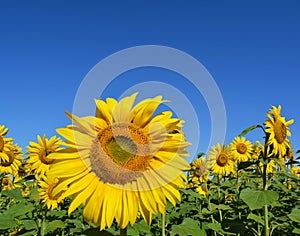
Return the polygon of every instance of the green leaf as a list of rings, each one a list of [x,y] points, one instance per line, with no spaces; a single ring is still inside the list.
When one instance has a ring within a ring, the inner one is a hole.
[[[30,230],[32,231],[27,231],[23,233],[19,234],[21,233],[16,234],[19,236],[28,236],[37,235],[37,231],[35,230]]]
[[[190,218],[184,218],[183,222],[179,225],[174,225],[172,226],[172,230],[170,234],[171,236],[178,235],[183,235],[200,236],[206,236],[206,234],[204,230],[201,230],[199,225],[198,222]]]
[[[0,217],[0,230],[8,229],[12,229],[18,225],[16,221],[12,218],[8,218],[3,214],[1,214]]]
[[[240,162],[238,165],[238,170],[246,169],[248,167],[254,164],[254,162]]]
[[[259,127],[262,127],[259,125],[254,125],[252,126],[251,126],[241,132],[238,136],[244,136],[249,132]]]
[[[300,228],[294,228],[292,232],[293,233],[296,235],[300,235]]]
[[[151,234],[150,228],[149,225],[148,226],[144,220],[143,220],[139,222],[134,225],[134,228],[141,234]]]
[[[114,235],[114,234],[109,232],[105,230],[100,231],[99,228],[90,228],[92,229],[88,229],[84,231],[82,235],[91,236],[99,235],[108,236]]]
[[[33,220],[23,220],[23,226],[25,230],[29,230],[36,229],[37,227],[36,222]]]
[[[276,192],[271,190],[254,190],[246,188],[241,191],[240,197],[248,206],[251,210],[259,209],[266,205],[269,205],[275,201],[278,200],[279,196],[280,195]]]
[[[18,201],[23,200],[23,197],[21,193],[21,189],[17,188],[15,189],[9,190],[5,190],[1,192],[2,194],[3,195],[16,200]]]
[[[3,214],[4,215],[9,218],[13,218],[15,217],[22,216],[29,212],[32,212],[35,208],[32,203],[31,203],[20,202],[15,205],[12,206],[6,210]]]
[[[47,215],[48,216],[52,217],[61,218],[64,216],[67,216],[67,211],[65,210],[51,210],[53,211],[49,211]]]
[[[46,226],[46,233],[51,232],[57,229],[61,229],[64,228],[64,222],[60,220],[56,220],[49,222]]]
[[[238,219],[224,219],[222,222],[222,227],[226,232],[230,232],[232,233],[244,235],[245,230],[245,226],[242,220]]]
[[[292,210],[292,211],[288,216],[291,220],[296,222],[300,223],[300,209],[295,208],[295,209]]]
[[[247,219],[251,219],[257,222],[258,223],[262,224],[264,227],[264,221],[260,216],[250,213],[247,218]]]

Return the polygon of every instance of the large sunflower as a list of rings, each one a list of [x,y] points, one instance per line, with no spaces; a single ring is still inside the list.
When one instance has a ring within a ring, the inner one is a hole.
[[[15,144],[11,144],[10,150],[6,152],[7,158],[8,156],[8,160],[2,160],[0,163],[0,173],[4,173],[11,174],[15,176],[18,174],[19,167],[22,165],[23,155],[22,150],[19,146]]]
[[[58,204],[63,200],[62,194],[63,192],[58,193],[54,195],[53,193],[53,189],[57,184],[59,180],[57,178],[51,177],[47,177],[49,178],[42,178],[42,179],[38,181],[39,188],[38,189],[40,198],[45,206],[47,206],[48,209],[52,209],[58,208]]]
[[[281,105],[280,107],[279,105],[277,109],[274,105],[271,111],[270,110],[267,114],[267,115],[269,119],[263,124],[267,127],[265,132],[269,133],[268,143],[266,144],[271,145],[272,145],[273,149],[272,153],[270,154],[275,154],[275,155],[279,154],[279,156],[283,157],[286,153],[287,148],[291,148],[290,143],[287,137],[287,136],[291,136],[291,134],[288,126],[292,124],[294,122],[293,120],[285,121],[285,118],[281,116]]]
[[[9,161],[9,157],[7,153],[9,153],[12,148],[13,145],[12,140],[13,142],[13,138],[9,138],[3,137],[8,133],[8,129],[7,127],[6,129],[4,125],[0,125],[0,164],[2,160],[3,161]]]
[[[27,147],[27,154],[28,158],[26,161],[26,169],[28,169],[28,172],[34,174],[43,178],[47,173],[49,169],[49,164],[53,163],[54,159],[50,159],[51,154],[55,152],[56,151],[60,150],[60,146],[62,143],[61,139],[56,137],[57,136],[52,136],[50,139],[46,138],[45,134],[42,138],[39,134],[37,137],[38,143],[34,142],[31,141]]]
[[[231,151],[232,154],[235,159],[241,162],[245,162],[249,160],[251,158],[251,154],[253,150],[251,142],[245,139],[247,138],[243,137],[236,137],[232,142],[230,145]]]
[[[231,151],[229,147],[225,145],[218,144],[216,145],[211,147],[211,149],[209,152],[208,161],[209,163],[213,163],[212,167],[212,171],[218,175],[219,176],[223,176],[235,172],[235,161],[231,153]]]
[[[99,225],[101,230],[112,225],[114,218],[121,228],[125,228],[129,223],[134,224],[139,213],[143,216],[147,223],[151,223],[152,215],[160,212],[164,215],[168,199],[172,204],[176,204],[176,199],[180,200],[180,194],[178,190],[178,186],[184,187],[183,181],[185,177],[182,171],[189,166],[183,157],[188,155],[185,148],[190,144],[185,141],[185,137],[181,130],[182,121],[177,118],[172,118],[172,112],[164,112],[154,116],[154,113],[159,105],[164,102],[160,96],[142,101],[133,107],[137,93],[118,101],[112,98],[107,98],[106,102],[102,100],[96,100],[96,117],[90,116],[80,118],[74,115],[66,114],[73,120],[73,125],[58,129],[57,132],[68,140],[63,144],[69,147],[55,153],[51,156],[56,159],[51,166],[49,174],[58,177],[60,181],[53,191],[55,195],[68,186],[64,197],[73,195],[73,199],[69,209],[69,214],[81,204],[84,205],[84,215],[85,219]]]

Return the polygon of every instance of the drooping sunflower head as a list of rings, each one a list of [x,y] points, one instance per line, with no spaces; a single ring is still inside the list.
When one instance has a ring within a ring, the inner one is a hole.
[[[38,188],[40,198],[45,206],[49,209],[53,209],[58,208],[58,205],[61,201],[62,203],[63,198],[62,196],[63,192],[61,192],[57,194],[53,194],[53,189],[57,184],[59,180],[57,178],[51,177],[47,177],[49,178],[43,178],[38,182],[39,188],[39,190]]]
[[[249,159],[254,160],[260,160],[258,159],[263,158],[264,147],[262,143],[260,141],[256,141],[253,145],[253,153],[252,151],[251,158]]]
[[[271,110],[267,113],[268,120],[263,123],[267,127],[265,131],[269,134],[268,143],[268,145],[271,145],[273,150],[271,154],[277,155],[277,154],[281,157],[283,157],[286,153],[287,148],[291,148],[290,143],[287,136],[291,136],[291,134],[288,126],[292,124],[295,121],[291,120],[287,121],[284,119],[286,118],[281,116],[281,106],[276,107],[274,105]]]
[[[251,142],[245,139],[247,138],[244,137],[236,137],[230,145],[231,151],[232,154],[235,159],[241,162],[243,162],[248,161],[251,157],[251,153],[253,150]]]
[[[38,142],[30,142],[28,147],[27,145],[27,154],[28,158],[26,160],[26,169],[28,169],[28,172],[34,174],[38,176],[45,177],[49,169],[49,164],[53,163],[54,159],[51,159],[51,154],[59,150],[62,143],[61,139],[56,137],[57,136],[52,136],[50,139],[46,138],[45,134],[42,138],[39,134],[37,137]]]
[[[218,144],[216,145],[211,147],[211,150],[209,151],[208,162],[213,163],[212,166],[212,171],[218,175],[218,176],[222,176],[230,174],[231,172],[234,173],[235,171],[235,167],[236,163],[234,158],[233,157],[229,146]]]
[[[205,182],[207,182],[209,178],[208,176],[209,174],[209,168],[207,160],[205,157],[200,157],[202,158],[198,158],[192,162],[191,168],[189,172],[189,178],[191,178],[193,183],[198,184]]]
[[[11,174],[15,176],[18,174],[19,167],[22,165],[23,156],[22,149],[16,144],[11,144],[10,150],[5,153],[8,159],[0,161],[0,173],[4,173]]]
[[[183,123],[181,119],[172,117],[172,112],[168,111],[158,114],[154,114],[158,106],[164,102],[161,96],[144,100],[133,106],[137,93],[122,99],[118,102],[111,97],[105,100],[96,100],[96,116],[79,117],[66,113],[73,122],[73,125],[58,129],[57,132],[67,140],[64,144],[68,147],[52,155],[56,159],[52,165],[50,171],[52,175],[63,179],[54,190],[55,193],[68,186],[65,196],[73,195],[73,200],[69,209],[69,214],[81,203],[85,204],[84,215],[86,219],[100,225],[102,230],[105,226],[110,226],[115,218],[123,229],[129,223],[134,224],[139,211],[146,221],[150,224],[152,214],[164,213],[166,206],[166,198],[174,204],[181,198],[177,186],[184,186],[183,179],[185,179],[183,171],[189,165],[183,158],[188,155],[186,148],[189,144],[186,140],[181,128]]]

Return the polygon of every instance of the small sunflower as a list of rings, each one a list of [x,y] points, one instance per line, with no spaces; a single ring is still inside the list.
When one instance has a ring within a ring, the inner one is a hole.
[[[3,190],[11,190],[13,188],[13,184],[10,176],[4,176],[1,181],[1,185],[0,190],[1,192],[1,188]]]
[[[193,162],[191,166],[191,170],[189,171],[190,175],[189,177],[191,178],[193,183],[199,184],[205,182],[207,182],[209,178],[208,176],[209,174],[209,167],[207,161],[205,157],[201,157],[203,158],[198,158],[195,160]]]
[[[291,169],[291,173],[296,176],[299,177],[300,177],[300,167],[292,167]]]
[[[53,188],[58,184],[59,180],[56,178],[49,177],[46,179],[42,178],[44,179],[38,181],[39,189],[38,188],[40,198],[45,207],[46,205],[47,207],[47,208],[52,210],[56,208],[58,208],[58,205],[61,201],[62,203],[63,198],[62,196],[63,192],[61,192],[57,194],[54,195],[53,192]]]
[[[11,152],[10,151],[13,147],[13,142],[12,144],[13,138],[7,138],[3,137],[8,133],[8,128],[4,128],[6,127],[4,125],[0,125],[0,164],[3,161],[9,161],[9,157],[7,153]]]
[[[163,101],[161,96],[144,100],[133,106],[137,93],[122,99],[118,102],[112,98],[107,98],[106,102],[102,100],[96,100],[96,117],[90,116],[80,118],[74,115],[67,114],[74,124],[56,131],[67,140],[64,144],[68,147],[53,154],[55,160],[51,166],[49,174],[57,177],[61,180],[52,192],[56,194],[66,187],[69,187],[64,194],[65,197],[72,195],[73,199],[69,209],[69,214],[81,204],[85,205],[83,213],[85,219],[99,225],[102,231],[106,226],[110,227],[115,219],[122,229],[129,224],[134,224],[139,214],[150,224],[152,219],[152,214],[165,213],[168,199],[174,206],[180,198],[178,187],[184,187],[185,176],[182,172],[189,166],[183,157],[188,155],[186,148],[189,144],[186,140],[181,128],[183,121],[173,117],[169,111],[154,115],[157,108]]]
[[[237,160],[241,162],[245,162],[249,160],[251,158],[251,154],[253,150],[251,142],[245,139],[247,138],[244,137],[236,137],[230,145],[231,150],[233,157]]]
[[[267,115],[269,119],[263,124],[267,127],[265,131],[269,134],[268,143],[266,144],[271,145],[272,145],[273,149],[272,153],[269,155],[273,154],[277,155],[278,154],[282,157],[286,154],[287,148],[291,148],[290,143],[287,137],[292,135],[291,134],[288,126],[292,124],[295,121],[293,120],[286,121],[284,117],[281,116],[281,106],[277,107],[273,106],[271,111],[268,112]]]
[[[235,172],[235,161],[228,146],[224,145],[216,144],[218,145],[213,146],[209,152],[208,161],[213,163],[212,167],[212,171],[218,175],[221,176]]]
[[[52,136],[50,139],[46,138],[45,134],[42,138],[39,134],[37,137],[38,142],[30,142],[28,147],[27,145],[27,154],[28,158],[26,161],[26,167],[28,170],[28,172],[34,174],[38,176],[45,177],[49,169],[49,165],[54,162],[54,159],[50,159],[50,156],[55,152],[59,150],[60,150],[60,146],[62,143],[61,139],[56,137],[57,136]]]
[[[195,191],[201,195],[204,195],[206,198],[207,194],[206,187],[204,186],[198,186]]]
[[[12,144],[12,146],[8,152],[6,154],[8,158],[8,160],[2,160],[0,163],[0,173],[12,174],[12,175],[16,176],[18,173],[19,168],[22,164],[23,156],[22,150],[18,145],[14,144]]]

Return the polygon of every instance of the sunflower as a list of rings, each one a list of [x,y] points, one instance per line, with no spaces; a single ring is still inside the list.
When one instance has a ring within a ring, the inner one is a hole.
[[[39,188],[38,189],[40,198],[45,207],[46,205],[48,209],[52,209],[58,208],[58,204],[63,201],[62,193],[64,192],[61,192],[57,194],[54,195],[53,193],[53,189],[57,184],[59,180],[56,178],[50,177],[46,178],[48,179],[42,178],[43,179],[38,181]]]
[[[235,159],[241,162],[245,162],[249,160],[251,158],[251,154],[253,150],[251,142],[245,139],[247,138],[244,137],[236,137],[230,145],[231,152],[232,154]]]
[[[212,147],[210,151],[209,150],[208,162],[213,163],[212,167],[212,171],[218,175],[221,176],[235,172],[235,161],[231,153],[231,151],[229,147],[223,144],[223,145],[218,144],[214,146],[212,146]]]
[[[96,116],[79,117],[66,113],[73,122],[73,125],[58,129],[57,132],[67,140],[64,144],[68,147],[54,154],[55,160],[50,169],[51,175],[58,177],[60,181],[53,191],[55,195],[67,186],[69,187],[64,194],[64,198],[73,194],[73,199],[68,211],[70,215],[80,204],[84,205],[84,215],[85,219],[99,225],[101,230],[112,225],[114,218],[122,229],[129,224],[134,224],[139,212],[149,225],[152,219],[152,214],[164,213],[167,205],[167,198],[174,206],[180,198],[178,187],[184,187],[185,176],[182,171],[190,165],[183,158],[188,155],[186,148],[189,144],[181,130],[182,120],[172,117],[172,112],[168,111],[153,115],[157,108],[163,101],[161,96],[144,100],[133,106],[137,93],[122,99],[118,102],[112,98],[107,98],[106,102],[102,100],[96,100]]]
[[[207,194],[206,187],[204,186],[198,186],[195,191],[201,195],[204,195],[206,198]]]
[[[11,190],[13,188],[13,184],[10,176],[6,175],[8,176],[4,176],[1,181],[1,185],[0,190],[2,189],[3,190]]]
[[[7,153],[9,153],[12,148],[13,145],[12,140],[13,142],[13,138],[7,138],[3,137],[8,133],[8,129],[7,127],[6,129],[4,125],[0,125],[0,164],[3,161],[9,161],[9,157]]]
[[[299,177],[300,177],[300,167],[292,167],[291,169],[291,173],[296,176]]]
[[[258,159],[263,158],[264,147],[262,143],[260,141],[256,141],[253,145],[253,151],[250,158],[252,160],[260,160]]]
[[[189,170],[190,175],[189,177],[191,178],[193,183],[199,184],[205,182],[207,182],[209,178],[208,179],[209,171],[209,167],[207,161],[205,157],[201,157],[203,158],[198,158],[192,162],[191,168],[190,172]]]
[[[57,136],[53,136],[49,139],[47,139],[45,135],[42,137],[38,135],[37,137],[38,143],[34,142],[30,142],[28,147],[27,145],[27,154],[28,158],[26,161],[26,167],[29,173],[35,174],[37,176],[45,177],[49,169],[49,165],[54,162],[54,159],[50,159],[50,156],[55,152],[59,150],[60,150],[60,146],[62,143],[61,139],[56,137]]]
[[[280,107],[279,105],[277,109],[274,105],[271,111],[268,112],[267,115],[269,119],[263,124],[267,127],[265,131],[269,134],[268,142],[267,143],[268,145],[272,145],[273,149],[272,153],[269,155],[276,154],[274,155],[280,154],[278,155],[282,157],[286,154],[287,148],[291,149],[290,143],[287,137],[287,136],[291,136],[291,134],[288,126],[292,124],[294,120],[285,121],[285,118],[281,116],[281,105]]]
[[[22,165],[23,155],[22,150],[19,146],[15,144],[10,144],[12,145],[10,149],[6,154],[8,158],[8,160],[2,160],[0,163],[0,173],[4,173],[11,174],[15,176],[18,174],[19,167]]]

